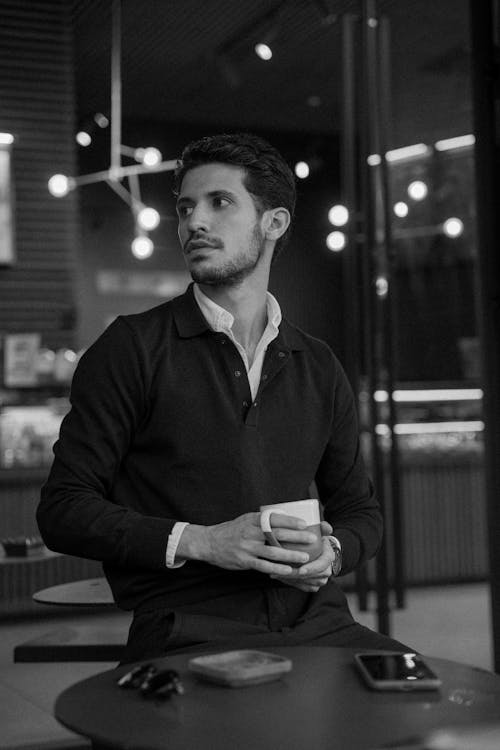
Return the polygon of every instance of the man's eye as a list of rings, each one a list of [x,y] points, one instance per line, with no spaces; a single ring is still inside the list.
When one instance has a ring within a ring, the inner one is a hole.
[[[222,197],[216,197],[213,199],[213,203],[214,207],[219,208],[223,208],[229,205],[230,205],[230,201],[226,198]]]
[[[177,212],[180,218],[181,217],[185,217],[189,216],[193,209],[192,206],[184,205],[182,205],[177,207]]]

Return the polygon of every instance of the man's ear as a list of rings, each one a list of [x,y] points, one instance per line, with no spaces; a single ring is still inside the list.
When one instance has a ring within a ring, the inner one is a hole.
[[[283,207],[279,207],[277,208],[269,209],[264,212],[263,230],[266,238],[273,241],[277,241],[286,231],[290,224],[291,219],[289,211]]]

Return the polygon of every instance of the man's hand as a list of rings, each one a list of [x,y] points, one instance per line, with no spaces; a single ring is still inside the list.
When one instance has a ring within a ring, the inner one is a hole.
[[[265,543],[265,538],[260,526],[260,512],[243,514],[234,520],[211,526],[188,525],[183,531],[176,554],[176,560],[191,559],[203,561],[230,570],[243,570],[252,569],[276,577],[283,576],[287,577],[292,574],[297,575],[297,568],[292,568],[292,564],[306,564],[309,559],[307,552],[289,550],[282,547],[274,547]],[[303,520],[278,513],[272,513],[273,531],[278,541],[300,544],[311,544],[317,539],[312,532],[306,531],[306,525]]]
[[[286,584],[297,588],[305,592],[316,592],[327,583],[332,574],[332,564],[334,560],[334,554],[329,541],[325,538],[323,541],[323,550],[321,555],[313,561],[305,565],[298,569],[293,569],[292,573],[288,575],[271,575],[272,579],[276,579]],[[329,522],[321,521],[321,532],[323,537],[331,535],[333,530]]]

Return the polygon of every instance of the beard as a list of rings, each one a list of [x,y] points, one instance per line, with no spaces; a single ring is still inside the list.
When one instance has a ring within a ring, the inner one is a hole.
[[[255,224],[249,236],[248,250],[242,250],[232,259],[224,261],[219,265],[209,267],[195,266],[190,269],[191,277],[196,283],[214,286],[233,286],[242,282],[255,268],[258,264],[263,254],[265,238],[263,233],[258,223]]]

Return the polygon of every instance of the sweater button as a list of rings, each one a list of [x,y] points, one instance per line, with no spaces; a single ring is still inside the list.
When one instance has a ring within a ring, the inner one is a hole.
[[[236,377],[240,377],[241,376],[241,372],[240,370],[236,370],[234,373],[234,374]]]
[[[265,375],[262,375],[262,379],[263,381],[267,380],[268,377],[267,374],[263,374]]]
[[[282,351],[280,351],[278,355],[280,358],[284,358],[286,355],[286,353]]]

